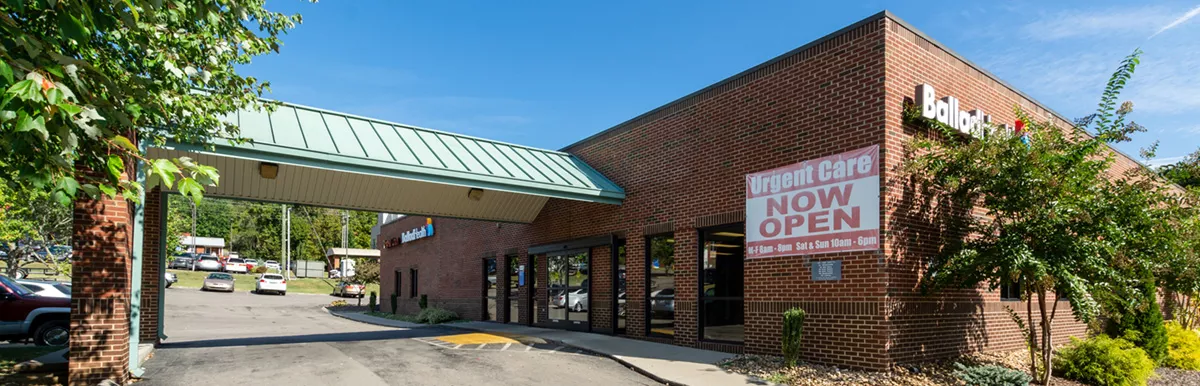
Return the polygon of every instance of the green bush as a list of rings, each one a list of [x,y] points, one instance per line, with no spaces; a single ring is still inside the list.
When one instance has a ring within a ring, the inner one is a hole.
[[[806,317],[805,311],[799,308],[793,308],[784,312],[783,320],[783,350],[786,361],[789,366],[795,366],[799,360],[801,351],[802,333],[804,321]]]
[[[396,315],[398,311],[398,294],[393,293],[390,297],[391,312]]]
[[[1141,291],[1144,296],[1141,306],[1134,309],[1131,314],[1123,315],[1119,322],[1120,336],[1124,339],[1143,349],[1149,357],[1157,363],[1161,363],[1167,358],[1168,350],[1167,332],[1161,311],[1155,295],[1156,291],[1153,277],[1147,277],[1142,280]]]
[[[421,323],[434,324],[438,324],[456,320],[458,319],[458,315],[451,311],[444,309],[433,307],[435,308],[425,308],[417,315],[416,319]]]
[[[371,291],[369,295],[369,302],[368,304],[369,310],[373,312],[378,311],[377,306],[377,295],[375,291]]]
[[[1072,342],[1065,348],[1058,351],[1053,364],[1065,377],[1096,386],[1145,386],[1148,378],[1154,374],[1155,362],[1141,349],[1123,339],[1113,339],[1103,334],[1086,340],[1072,338]]]
[[[427,295],[423,294],[421,294],[419,300],[419,307],[422,311],[429,307],[428,306],[428,299]]]
[[[1026,386],[1032,381],[1032,377],[1025,372],[1001,366],[993,365],[967,366],[960,363],[955,363],[956,370],[954,375],[961,380],[968,386]]]
[[[1166,327],[1168,334],[1168,354],[1167,359],[1163,362],[1164,366],[1181,369],[1190,370],[1200,370],[1200,333],[1194,330],[1187,329],[1175,322],[1167,322]]]

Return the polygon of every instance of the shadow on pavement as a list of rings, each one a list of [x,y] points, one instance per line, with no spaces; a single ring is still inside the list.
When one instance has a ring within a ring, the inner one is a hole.
[[[460,330],[438,327],[424,327],[415,329],[335,333],[239,338],[219,339],[177,342],[163,342],[158,349],[163,350],[182,348],[198,348],[244,346],[292,344],[301,343],[367,341],[380,340],[405,339],[440,336],[460,333]]]

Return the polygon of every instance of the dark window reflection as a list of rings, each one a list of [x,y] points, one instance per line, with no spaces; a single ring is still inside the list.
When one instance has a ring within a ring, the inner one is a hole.
[[[486,290],[486,311],[485,320],[493,321],[497,321],[497,264],[495,258],[489,258],[484,260],[485,271],[484,280],[484,286]]]
[[[589,310],[589,259],[586,251],[571,255],[549,256],[548,260],[550,281],[547,292],[550,296],[550,319],[555,320],[588,321],[587,314]]]
[[[745,240],[743,223],[733,225],[704,229],[700,234],[702,247],[701,261],[703,284],[701,288],[700,316],[702,336],[705,340],[740,342],[744,341],[744,278]]]
[[[518,256],[507,256],[509,268],[508,271],[509,275],[508,288],[508,323],[517,323],[519,319],[518,300],[519,276],[519,263]]]
[[[646,243],[647,258],[647,289],[648,321],[647,326],[649,336],[673,337],[674,333],[675,295],[675,265],[674,240],[672,235],[649,236]]]
[[[621,334],[626,333],[626,257],[624,241],[622,239],[622,245],[617,246],[617,270],[615,274],[617,281],[617,287],[614,292],[617,294],[616,333]]]

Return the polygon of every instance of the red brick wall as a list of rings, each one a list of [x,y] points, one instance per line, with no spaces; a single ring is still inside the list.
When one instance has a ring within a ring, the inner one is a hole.
[[[1068,123],[920,36],[898,22],[887,19],[886,51],[887,57],[885,110],[887,137],[885,156],[886,166],[882,171],[887,191],[883,225],[885,232],[886,277],[888,292],[885,311],[889,322],[890,355],[895,363],[934,357],[942,357],[968,351],[1014,349],[1024,347],[1022,336],[1006,309],[1017,310],[1024,319],[1026,305],[1022,302],[1000,301],[998,291],[976,290],[946,291],[934,296],[923,296],[917,292],[924,259],[937,255],[944,237],[960,231],[945,224],[946,216],[953,215],[946,206],[931,202],[913,185],[905,181],[899,169],[903,163],[904,147],[913,136],[924,133],[921,129],[904,125],[902,115],[905,100],[912,101],[918,84],[931,84],[940,96],[954,96],[960,100],[962,110],[982,109],[999,124],[1015,122],[1014,106],[1019,106],[1037,119],[1049,119],[1066,128]],[[1084,336],[1087,326],[1074,320],[1068,304],[1060,301],[1055,325],[1056,343],[1066,342],[1070,336]],[[1114,171],[1118,173],[1137,164],[1122,156]]]
[[[94,385],[107,378],[122,383],[127,379],[129,361],[129,348],[130,257],[132,234],[132,216],[130,204],[126,200],[109,198],[98,199],[78,198],[74,204],[74,217],[72,241],[74,256],[72,263],[72,302],[68,376],[70,385]]]
[[[682,290],[698,280],[698,228],[741,221],[744,200],[744,174],[881,143],[884,56],[882,22],[872,22],[799,52],[674,107],[605,134],[570,150],[626,190],[628,199],[620,206],[551,199],[531,225],[521,225],[435,219],[436,236],[383,251],[384,272],[415,265],[422,266],[422,284],[431,299],[456,299],[465,304],[479,304],[480,259],[486,254],[500,256],[507,250],[588,237],[622,234],[627,238],[627,331],[630,336],[644,335],[644,226],[672,221],[676,248],[676,280]],[[676,344],[726,350],[778,354],[782,308],[800,304],[811,310],[805,355],[807,360],[865,367],[880,367],[886,364],[886,330],[881,310],[884,285],[876,252],[819,256],[845,260],[844,280],[834,283],[810,284],[806,258],[798,256],[757,260],[746,263],[747,340],[744,347],[703,343],[697,338],[697,292],[684,290],[675,294]],[[593,329],[611,329],[611,252],[607,247],[592,250]],[[424,218],[404,219],[383,228],[381,239],[393,237],[424,222]],[[544,256],[538,262],[540,281],[546,283]],[[543,292],[538,299],[542,321],[546,312]],[[434,284],[433,271],[441,271],[442,284]]]
[[[165,214],[161,199],[162,193],[159,187],[155,187],[147,192],[145,196],[145,206],[143,212],[144,233],[143,240],[143,251],[141,309],[140,320],[140,342],[145,343],[158,343],[159,334],[158,311],[160,293],[159,288],[163,273],[160,261],[161,239],[165,224],[162,222]]]

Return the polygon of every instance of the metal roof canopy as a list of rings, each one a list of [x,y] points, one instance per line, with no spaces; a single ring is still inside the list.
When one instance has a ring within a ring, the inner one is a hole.
[[[549,197],[619,205],[626,196],[622,189],[573,155],[389,122],[281,102],[275,112],[241,111],[224,119],[240,126],[242,136],[253,141],[236,146],[222,140],[211,152],[198,145],[169,143],[162,147],[147,149],[150,157],[173,158],[187,155],[200,163],[217,167],[222,175],[219,186],[206,188],[206,196],[299,204],[394,213],[527,223],[533,221]],[[261,177],[258,165],[262,162],[280,164],[275,180]],[[477,199],[467,196],[472,187],[485,190]]]

